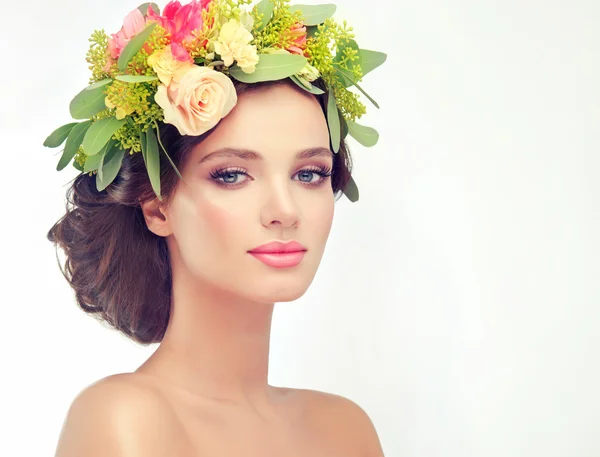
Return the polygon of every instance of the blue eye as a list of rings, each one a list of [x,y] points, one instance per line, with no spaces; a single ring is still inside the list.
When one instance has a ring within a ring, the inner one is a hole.
[[[239,168],[229,168],[225,169],[217,169],[210,173],[211,178],[219,185],[226,187],[238,187],[244,182],[237,182],[237,176],[240,175],[249,176],[246,170]],[[330,167],[324,167],[319,166],[315,167],[304,168],[295,174],[306,177],[308,176],[308,181],[300,179],[300,181],[306,183],[308,187],[316,187],[321,185],[326,179],[332,175],[332,171]],[[311,182],[310,179],[315,174],[322,178],[315,182]]]

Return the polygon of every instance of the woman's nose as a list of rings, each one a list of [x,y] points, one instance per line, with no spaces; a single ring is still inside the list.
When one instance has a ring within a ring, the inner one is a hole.
[[[283,184],[278,184],[270,187],[267,191],[268,192],[262,212],[263,225],[267,226],[275,222],[279,223],[286,227],[291,226],[297,223],[299,219],[299,212],[297,203],[290,187]]]

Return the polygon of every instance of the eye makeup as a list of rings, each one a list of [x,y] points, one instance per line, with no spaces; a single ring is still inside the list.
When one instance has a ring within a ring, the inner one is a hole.
[[[240,182],[228,182],[224,180],[237,175],[242,175],[250,177],[246,169],[238,167],[230,167],[228,168],[217,168],[210,172],[211,179],[220,186],[226,188],[238,188],[244,185],[244,181]],[[306,187],[313,188],[319,187],[326,181],[328,177],[332,176],[332,168],[327,166],[311,166],[300,169],[296,174],[309,174],[318,175],[321,179],[315,182],[299,181],[305,183]]]

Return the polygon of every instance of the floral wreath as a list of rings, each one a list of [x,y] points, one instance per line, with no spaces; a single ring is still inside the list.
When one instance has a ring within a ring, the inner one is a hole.
[[[73,159],[73,166],[82,172],[96,175],[96,187],[100,192],[113,182],[119,172],[126,150],[131,154],[141,152],[154,193],[160,200],[160,147],[181,179],[181,175],[162,144],[159,131],[159,122],[175,125],[181,135],[201,135],[212,128],[233,109],[238,100],[232,78],[247,84],[289,78],[300,87],[313,94],[324,94],[312,82],[321,77],[325,83],[329,97],[326,113],[333,152],[338,153],[341,141],[349,134],[366,148],[375,145],[379,136],[377,130],[355,123],[367,111],[358,94],[347,89],[353,86],[378,108],[378,104],[358,84],[365,75],[385,62],[387,54],[359,48],[354,38],[353,29],[332,19],[337,5],[289,5],[289,0],[263,0],[251,7],[252,0],[194,0],[183,6],[176,0],[167,3],[162,15],[156,3],[145,3],[128,14],[120,31],[109,36],[102,29],[93,32],[86,58],[92,72],[90,84],[73,98],[69,106],[72,118],[79,121],[61,126],[46,138],[43,146],[56,148],[66,143],[56,169],[62,171]],[[351,176],[343,192],[353,202],[358,200],[358,188]]]

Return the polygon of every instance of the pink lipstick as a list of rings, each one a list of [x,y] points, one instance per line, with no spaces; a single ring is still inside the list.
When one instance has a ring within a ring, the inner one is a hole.
[[[293,241],[288,243],[276,242],[272,242],[258,247],[248,252],[256,258],[267,265],[277,268],[286,268],[298,265],[302,260],[306,252],[306,248],[298,242]]]

